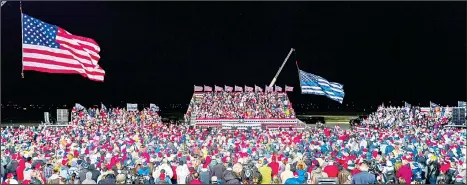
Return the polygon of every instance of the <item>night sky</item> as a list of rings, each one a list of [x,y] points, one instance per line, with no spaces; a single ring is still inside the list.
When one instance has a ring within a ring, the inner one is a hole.
[[[323,96],[300,94],[298,75],[295,60],[299,61],[299,65],[302,70],[321,76],[330,81],[344,84],[345,95],[344,102],[374,103],[405,100],[413,104],[420,102],[426,106],[431,101],[444,105],[456,105],[458,100],[466,100],[466,2],[81,2],[34,2],[24,1],[23,6],[24,13],[63,28],[71,33],[95,39],[101,48],[99,65],[106,71],[105,83],[101,83],[88,80],[79,75],[62,75],[25,71],[25,78],[21,80],[21,36],[19,2],[9,2],[2,7],[1,18],[1,78],[2,102],[9,101],[20,103],[56,103],[71,104],[77,102],[87,105],[103,103],[108,104],[122,102],[147,103],[188,103],[191,98],[194,85],[259,85],[263,87],[269,84],[292,46],[296,50],[281,73],[276,84],[295,86],[295,91],[289,95],[293,103],[314,103],[335,105],[339,104]]]

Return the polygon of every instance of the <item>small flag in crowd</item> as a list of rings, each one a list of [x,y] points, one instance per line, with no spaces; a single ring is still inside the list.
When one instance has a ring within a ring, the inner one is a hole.
[[[195,92],[199,92],[203,91],[203,87],[201,86],[194,86],[194,90]]]
[[[275,91],[277,92],[281,92],[282,90],[283,89],[279,86],[275,86]]]
[[[293,91],[293,87],[287,86],[286,84],[285,88],[285,92],[292,92]]]
[[[107,109],[103,103],[101,103],[101,109],[105,111],[107,110]]]
[[[225,86],[225,91],[230,92],[234,91],[233,90],[233,87],[227,86]]]
[[[212,92],[212,87],[208,86],[204,86],[204,91],[207,92]]]
[[[156,105],[151,103],[150,105],[150,109],[153,111],[159,111],[159,107]]]
[[[410,108],[411,108],[411,104],[410,104],[406,102],[405,103],[405,107]]]
[[[218,86],[215,86],[215,90],[216,92],[223,91],[223,88]]]
[[[274,88],[273,87],[265,86],[265,92],[273,92],[274,90]]]
[[[253,87],[251,87],[245,86],[245,92],[252,92],[253,91]]]
[[[345,93],[344,95],[343,85],[340,84],[335,82],[330,82],[323,78],[319,76],[299,70],[300,75],[299,75],[302,94],[306,94],[325,95],[329,98],[338,102],[342,104],[343,100]]]
[[[59,27],[58,26],[49,24],[25,14],[22,14],[23,50],[23,70],[35,71],[47,73],[70,74],[79,74],[91,80],[98,81],[104,81],[105,71],[98,65],[100,48],[98,44],[92,39],[74,35]]]
[[[86,108],[78,103],[75,103],[75,107],[77,110],[81,110],[80,111],[85,109]]]
[[[430,107],[432,108],[436,108],[440,106],[430,101]]]
[[[255,92],[263,92],[263,89],[255,85]]]
[[[244,91],[243,90],[243,88],[235,85],[235,91],[240,92]]]

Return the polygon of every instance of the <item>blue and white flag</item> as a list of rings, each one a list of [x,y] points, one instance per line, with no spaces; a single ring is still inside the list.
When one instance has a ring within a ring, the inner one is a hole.
[[[430,101],[430,107],[432,108],[436,108],[440,106]]]
[[[405,103],[405,107],[410,108],[411,108],[411,104],[410,104],[406,102]]]
[[[75,108],[80,111],[85,109],[86,108],[78,103],[75,103]]]
[[[101,103],[101,109],[105,111],[107,111],[107,109],[103,103]]]
[[[150,104],[150,109],[154,111],[159,111],[159,107],[158,106],[154,104]]]
[[[299,70],[300,74],[299,76],[302,94],[324,95],[333,100],[337,101],[342,104],[343,100],[345,94],[343,89],[343,85],[335,82],[330,82],[323,78],[319,76]]]

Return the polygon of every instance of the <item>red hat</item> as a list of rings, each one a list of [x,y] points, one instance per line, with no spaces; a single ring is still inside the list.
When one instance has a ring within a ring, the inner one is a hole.
[[[66,165],[68,161],[64,159],[63,161],[62,159],[62,165]]]
[[[298,172],[293,172],[294,177],[298,177],[299,173],[298,175]]]
[[[165,173],[161,173],[159,177],[160,180],[164,180],[165,178]]]
[[[207,169],[208,164],[206,163],[204,163],[202,167],[203,169]]]

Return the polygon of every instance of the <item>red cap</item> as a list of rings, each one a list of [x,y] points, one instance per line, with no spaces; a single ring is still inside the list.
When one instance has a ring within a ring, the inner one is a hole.
[[[7,178],[13,178],[15,176],[11,173],[8,173],[7,176]]]
[[[296,178],[298,176],[298,172],[293,172],[293,174]]]

